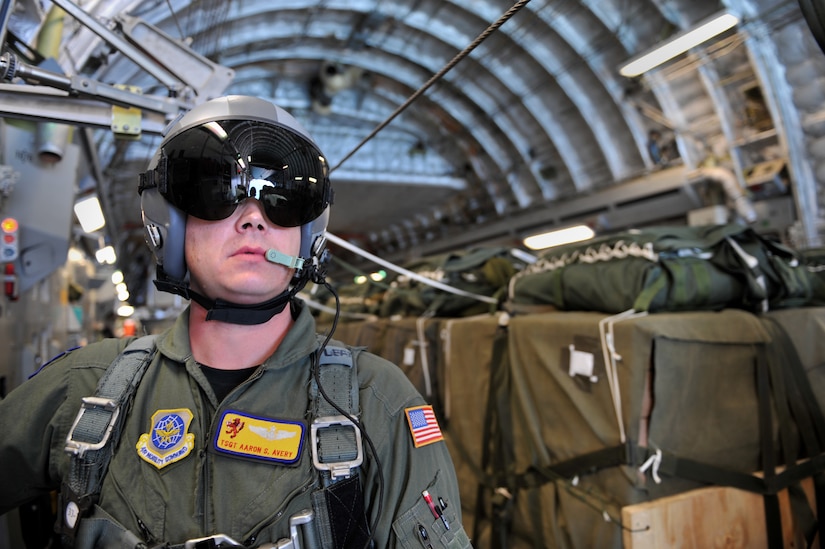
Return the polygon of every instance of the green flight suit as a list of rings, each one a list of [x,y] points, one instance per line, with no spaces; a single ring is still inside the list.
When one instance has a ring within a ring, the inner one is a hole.
[[[221,431],[226,439],[226,417],[265,418],[280,427],[309,419],[310,354],[318,348],[314,319],[303,306],[295,323],[275,353],[220,404],[194,358],[190,347],[187,310],[157,341],[158,351],[139,385],[116,452],[102,486],[99,506],[126,528],[151,545],[166,542],[176,544],[213,534],[223,534],[253,546],[289,537],[288,517],[304,509],[312,509],[310,496],[319,486],[319,474],[313,467],[308,428],[303,431],[303,446],[293,465],[219,452],[217,445]],[[375,547],[471,547],[462,527],[459,494],[453,464],[443,440],[416,448],[405,410],[426,403],[397,366],[368,352],[361,352],[357,364],[362,426],[376,448],[377,460],[365,442],[364,464],[360,468],[368,524],[372,524],[381,509],[375,532]],[[82,397],[93,395],[99,378],[129,339],[110,339],[65,353],[0,401],[0,462],[3,468],[3,481],[0,485],[0,514],[46,492],[59,488],[69,469],[69,456],[64,450],[67,434],[77,414]],[[153,422],[168,410],[191,420],[186,430],[192,448],[176,453],[175,459],[160,468],[141,456],[141,437],[161,434]],[[445,501],[449,530],[434,517],[422,497],[423,489]],[[379,506],[379,461],[383,480],[383,500]],[[244,341],[227,341],[226,345],[244,345]]]

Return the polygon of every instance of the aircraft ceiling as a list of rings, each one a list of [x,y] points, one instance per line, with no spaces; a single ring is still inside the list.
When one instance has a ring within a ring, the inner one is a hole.
[[[825,61],[803,3],[789,0],[540,0],[509,2],[490,0],[149,0],[101,0],[78,3],[84,12],[115,33],[137,20],[149,23],[216,64],[214,79],[185,100],[200,102],[213,92],[257,95],[271,100],[293,113],[308,129],[332,163],[335,198],[329,231],[393,262],[485,243],[514,245],[531,232],[580,220],[604,231],[672,219],[713,202],[705,182],[720,183],[730,201],[737,194],[714,168],[723,167],[744,189],[755,165],[778,159],[792,185],[790,196],[797,213],[796,234],[801,245],[818,245],[819,181],[825,176]],[[159,143],[160,124],[146,116],[142,135],[118,140],[110,130],[77,119],[94,161],[88,179],[100,196],[108,222],[105,235],[114,244],[136,302],[143,300],[139,288],[154,271],[143,241],[136,178]],[[57,60],[63,72],[106,84],[136,86],[144,96],[169,97],[169,86],[71,16],[64,17]],[[737,28],[638,78],[626,78],[617,71],[623,63],[676,33],[726,9],[741,17]],[[0,98],[7,116],[69,120],[50,98],[31,99],[3,89]],[[18,40],[31,44],[41,30],[50,4],[17,1],[8,28]],[[658,132],[671,158],[657,162],[647,143],[652,129]],[[91,100],[88,96],[77,103],[81,118]],[[359,259],[339,249],[336,255],[358,264]],[[23,103],[36,106],[37,112],[26,112]],[[171,67],[182,74],[188,64]]]

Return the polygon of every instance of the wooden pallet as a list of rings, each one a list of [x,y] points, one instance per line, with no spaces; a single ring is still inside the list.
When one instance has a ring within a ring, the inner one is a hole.
[[[622,522],[627,528],[623,533],[623,549],[708,549],[713,548],[736,549],[764,549],[768,547],[762,495],[727,487],[707,487],[639,504],[627,506],[622,509]],[[784,544],[784,548],[801,548],[805,547],[794,540],[793,517],[791,513],[787,490],[783,490],[779,495]],[[815,509],[814,492],[812,479],[803,479],[802,486],[811,505]],[[820,547],[819,540],[815,540],[813,547]]]

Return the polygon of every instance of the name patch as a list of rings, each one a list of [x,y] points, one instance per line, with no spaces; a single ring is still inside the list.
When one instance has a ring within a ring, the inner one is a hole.
[[[220,423],[221,427],[214,439],[214,448],[219,452],[230,455],[290,465],[298,462],[302,452],[305,428],[305,424],[301,421],[277,419],[255,416],[237,411],[229,410],[223,413]]]
[[[173,409],[171,410],[158,410],[152,415],[150,432],[141,435],[136,446],[137,452],[140,458],[160,469],[185,457],[190,453],[194,446],[195,435],[187,432],[193,417],[192,411],[185,409]]]

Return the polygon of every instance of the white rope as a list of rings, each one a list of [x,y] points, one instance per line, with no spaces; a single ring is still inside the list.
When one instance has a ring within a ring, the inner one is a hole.
[[[661,484],[661,479],[658,474],[658,471],[662,461],[662,453],[660,449],[657,449],[656,453],[650,456],[642,465],[639,469],[640,473],[645,473],[649,467],[651,470],[651,475],[653,479],[657,484]]]
[[[451,319],[446,322],[441,332],[442,342],[443,347],[445,364],[449,364],[451,356],[451,347],[452,339],[451,334],[453,325],[457,319]],[[445,420],[449,420],[451,412],[451,391],[450,376],[448,372],[444,377],[444,412]]]
[[[421,364],[424,378],[425,391],[427,399],[432,397],[432,390],[429,365],[428,362],[428,344],[425,336],[424,325],[427,320],[433,316],[431,315],[424,315],[416,318],[416,324],[418,341],[416,343],[419,348],[421,360]]]
[[[765,276],[759,268],[759,262],[757,258],[749,254],[731,237],[726,237],[727,242],[740,257],[744,261],[746,265],[753,273],[757,283],[763,291],[764,295],[766,296],[761,303],[761,308],[762,312],[767,312],[769,309],[769,304],[767,286]]]
[[[599,321],[599,329],[604,362],[610,391],[618,427],[621,444],[626,442],[626,432],[623,424],[621,394],[618,373],[618,364],[622,359],[615,348],[613,327],[616,322],[627,319],[645,316],[648,312],[636,312],[634,308],[615,315],[606,317]]]
[[[411,278],[422,283],[429,285],[447,292],[478,300],[487,303],[494,304],[498,303],[497,299],[465,291],[419,275],[419,274],[408,270],[380,258],[370,253],[331,233],[327,232],[326,235],[327,239],[340,246],[380,265]]]
[[[659,261],[659,254],[655,251],[652,241],[642,244],[618,240],[613,243],[602,243],[597,246],[589,246],[583,249],[578,249],[560,255],[541,258],[526,267],[511,277],[508,286],[508,294],[511,299],[515,296],[515,285],[518,280],[526,276],[553,271],[563,268],[575,263],[593,264],[631,257],[639,258],[654,262]]]

